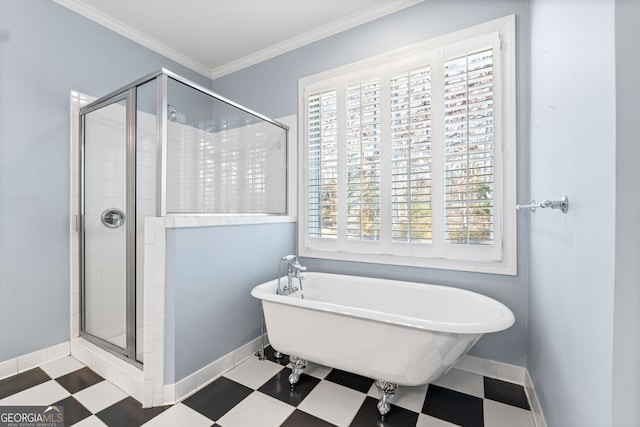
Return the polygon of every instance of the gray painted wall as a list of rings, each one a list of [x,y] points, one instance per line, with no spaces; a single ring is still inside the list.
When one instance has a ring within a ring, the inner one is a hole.
[[[259,301],[250,295],[251,289],[256,285],[276,278],[280,257],[295,252],[296,223],[176,229],[167,230],[167,287],[166,310],[166,354],[165,383],[175,383],[254,339],[260,335],[261,313]]]
[[[280,117],[297,113],[297,87],[299,78],[359,60],[397,48],[516,13],[518,50],[517,64],[518,68],[518,194],[528,194],[527,140],[528,136],[528,33],[528,1],[490,0],[479,2],[464,0],[430,0],[320,41],[213,81],[214,91],[273,117]],[[312,270],[381,277],[427,283],[434,283],[466,288],[494,297],[509,306],[516,316],[516,324],[508,331],[483,337],[470,353],[474,355],[526,367],[528,306],[528,217],[525,213],[518,218],[518,277],[426,269],[387,266],[308,259],[303,260]]]
[[[614,318],[624,314],[613,310],[617,272],[621,272],[620,287],[636,300],[623,303],[637,311],[637,276],[632,279],[627,275],[637,273],[637,257],[632,260],[636,265],[630,270],[618,264],[616,249],[621,249],[631,242],[616,241],[616,228],[630,226],[630,239],[637,239],[637,210],[633,211],[634,220],[625,215],[627,223],[616,225],[617,208],[627,203],[616,199],[616,193],[626,182],[616,183],[616,85],[623,91],[630,90],[624,80],[616,82],[616,52],[614,24],[615,0],[593,0],[577,3],[570,0],[531,0],[531,146],[530,151],[531,195],[538,198],[569,196],[570,207],[567,215],[551,212],[536,212],[531,221],[529,368],[549,426],[573,427],[637,425],[638,418],[631,424],[612,424],[612,379]],[[637,366],[638,314],[633,314],[629,320],[637,323],[629,328],[636,334],[628,337],[636,357],[631,364],[637,382]],[[629,131],[623,132],[624,155],[638,153],[637,134],[633,135]],[[618,177],[629,175],[637,182],[637,161],[618,171]],[[633,105],[637,113],[637,99],[624,97],[617,106]],[[619,121],[618,128],[638,121],[636,115]],[[623,51],[637,44],[637,28],[634,38],[622,44]],[[637,187],[619,193],[632,192],[637,200]],[[635,290],[631,291],[628,280],[635,281]],[[629,79],[628,70],[618,76]],[[635,138],[635,147],[630,146],[630,138]],[[630,397],[638,402],[638,392]],[[636,256],[638,239],[634,243]]]
[[[49,0],[2,0],[0,4],[0,326],[0,362],[69,340],[70,307],[69,282],[69,191],[70,91],[74,90],[94,96],[101,96],[153,71],[165,67],[210,88],[210,80],[131,41]]]

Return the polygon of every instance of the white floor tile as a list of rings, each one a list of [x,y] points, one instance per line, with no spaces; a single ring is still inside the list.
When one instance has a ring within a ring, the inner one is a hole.
[[[99,418],[94,415],[91,416],[84,419],[78,423],[74,424],[73,427],[104,427],[107,425],[99,419]]]
[[[308,362],[306,367],[303,372],[307,374],[320,379],[324,379],[331,372],[332,368],[317,364],[312,362]]]
[[[420,413],[423,407],[428,385],[410,387],[406,386],[399,386],[392,400],[392,404]],[[367,394],[375,399],[379,399],[379,393],[374,383]]]
[[[250,358],[224,374],[225,377],[244,385],[253,389],[257,389],[279,372],[282,368],[282,366],[265,359],[266,360],[260,360],[256,357],[250,357]]]
[[[416,423],[416,427],[457,427],[457,425],[448,422],[425,414],[420,414]],[[514,425],[510,427],[515,427]]]
[[[226,427],[278,427],[292,414],[295,408],[269,396],[258,392],[254,392],[219,419],[216,424]]]
[[[41,366],[41,367],[50,377],[54,378],[58,378],[62,376],[82,368],[85,366],[81,362],[70,356],[63,358],[46,364]]]
[[[497,427],[510,427],[514,426],[523,427],[535,427],[535,425],[531,411],[525,410],[514,406],[508,405],[488,399],[484,399],[484,423],[486,426]]]
[[[35,406],[40,406],[49,405],[64,399],[70,396],[70,393],[54,380],[50,380],[43,383],[0,400],[0,406],[22,405]]]
[[[178,426],[201,427],[208,427],[212,425],[213,421],[196,411],[181,403],[173,406],[152,419],[143,425],[146,427],[173,427]]]
[[[92,413],[96,413],[127,397],[129,395],[108,381],[102,381],[92,386],[84,389],[74,394],[75,398]]]
[[[301,410],[339,426],[348,426],[358,411],[367,395],[328,381],[321,381],[309,394],[301,403],[297,408]]]
[[[484,376],[465,371],[456,369],[451,369],[446,375],[433,382],[433,384],[477,397],[484,398]]]

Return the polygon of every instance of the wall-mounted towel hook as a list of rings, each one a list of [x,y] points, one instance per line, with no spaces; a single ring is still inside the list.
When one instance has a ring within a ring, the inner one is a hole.
[[[563,196],[558,200],[545,200],[538,203],[533,200],[529,204],[525,205],[516,205],[516,210],[529,209],[534,213],[536,208],[543,208],[560,209],[564,213],[568,213],[568,196]]]

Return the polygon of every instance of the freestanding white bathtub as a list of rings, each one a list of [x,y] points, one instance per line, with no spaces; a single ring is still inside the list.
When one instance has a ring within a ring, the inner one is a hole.
[[[397,386],[415,386],[432,382],[445,373],[470,349],[483,334],[508,329],[514,322],[514,316],[510,309],[498,301],[476,293],[456,288],[380,279],[321,273],[306,273],[302,282],[304,299],[299,291],[287,296],[277,295],[278,279],[256,286],[251,293],[254,297],[261,299],[269,340],[274,349],[290,355],[294,371],[289,379],[293,388],[307,360],[375,379],[382,398],[378,405],[383,420],[390,409],[389,403]]]

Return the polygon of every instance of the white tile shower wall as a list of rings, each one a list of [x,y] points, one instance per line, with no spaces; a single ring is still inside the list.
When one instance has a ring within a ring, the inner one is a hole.
[[[110,208],[118,208],[126,211],[126,107],[120,104],[113,104],[92,112],[86,119],[85,133],[88,142],[85,148],[85,231],[87,238],[85,244],[86,263],[85,267],[86,277],[85,298],[86,312],[85,329],[94,335],[102,337],[119,346],[124,347],[126,326],[126,290],[124,286],[126,274],[126,254],[124,250],[126,242],[126,231],[124,227],[111,229],[102,225],[100,218],[103,211]],[[115,288],[114,283],[123,285]]]
[[[156,217],[156,144],[157,120],[156,116],[137,110],[136,169],[136,283],[144,284],[145,224],[145,217]],[[144,286],[136,286],[136,339],[137,359],[143,362],[144,344]]]
[[[282,129],[268,123],[253,124],[239,128],[213,133],[202,130],[177,122],[169,122],[168,127],[167,200],[167,211],[175,213],[196,213],[200,212],[219,213],[245,212],[250,213],[284,213],[286,206],[286,134]]]
[[[166,400],[164,393],[164,354],[165,342],[164,325],[166,278],[165,270],[166,262],[166,228],[172,227],[175,219],[164,217],[149,218],[145,218],[144,236],[145,248],[144,261],[144,353],[145,399],[143,405],[148,406],[155,406],[163,404]]]

